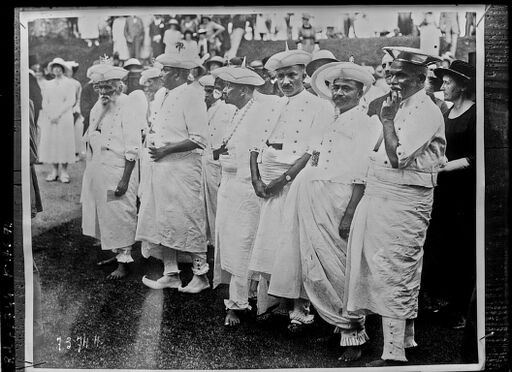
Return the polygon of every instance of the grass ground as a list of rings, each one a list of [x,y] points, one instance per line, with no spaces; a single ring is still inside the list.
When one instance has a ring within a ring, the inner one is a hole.
[[[336,360],[341,352],[336,339],[325,340],[332,332],[333,328],[320,319],[304,334],[293,336],[286,331],[287,321],[278,319],[262,326],[249,319],[237,329],[228,329],[222,325],[225,314],[223,300],[227,295],[226,285],[194,295],[181,294],[175,290],[156,291],[146,288],[141,282],[142,275],[158,278],[162,269],[158,261],[141,257],[138,243],[134,250],[134,263],[129,277],[120,282],[105,280],[113,267],[96,267],[96,262],[110,255],[92,246],[93,240],[81,235],[79,195],[83,161],[70,166],[71,184],[45,183],[45,166],[37,166],[45,210],[33,223],[34,232],[33,243],[34,259],[41,273],[42,299],[41,303],[44,332],[42,342],[36,346],[34,363],[45,362],[41,367],[50,368],[91,368],[186,369],[307,368],[362,366],[367,362],[380,357],[382,337],[379,318],[371,315],[367,320],[367,331],[371,339],[360,361],[349,364]],[[463,331],[443,328],[436,318],[423,316],[418,319],[416,326],[418,349],[409,359],[412,364],[439,364],[459,362]],[[190,265],[182,264],[182,278],[185,283],[191,278]],[[209,252],[209,264],[213,265],[212,252]]]

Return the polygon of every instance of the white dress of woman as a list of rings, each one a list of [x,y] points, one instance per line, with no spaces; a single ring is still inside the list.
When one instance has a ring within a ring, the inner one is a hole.
[[[129,51],[124,33],[124,30],[126,21],[126,17],[116,17],[113,22],[112,28],[113,50],[114,53],[118,53],[120,62],[129,59]]]
[[[39,160],[44,163],[50,163],[53,167],[52,171],[45,180],[50,181],[56,181],[59,176],[62,183],[69,183],[69,175],[67,172],[67,163],[75,163],[75,136],[74,129],[73,108],[76,98],[76,90],[74,85],[70,79],[64,76],[65,67],[59,64],[54,63],[51,68],[55,78],[46,84],[45,93],[43,97],[43,105],[40,118],[41,136]],[[59,164],[61,164],[61,171],[60,176],[58,173]]]

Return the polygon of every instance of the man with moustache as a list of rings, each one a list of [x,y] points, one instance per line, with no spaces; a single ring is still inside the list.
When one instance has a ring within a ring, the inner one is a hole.
[[[199,84],[203,87],[208,119],[208,130],[207,145],[202,157],[203,173],[203,184],[207,226],[206,230],[208,242],[213,246],[215,238],[215,222],[217,206],[217,194],[221,179],[221,167],[217,156],[214,157],[214,150],[220,148],[222,144],[222,140],[226,130],[237,109],[234,105],[225,103],[221,98],[223,93],[215,87],[215,78],[211,75],[204,75],[199,80]]]
[[[265,65],[266,69],[275,73],[279,87],[285,96],[277,125],[268,126],[265,147],[252,150],[250,159],[252,181],[255,192],[262,200],[260,219],[249,268],[253,276],[261,275],[266,283],[270,281],[268,293],[281,298],[277,313],[288,314],[292,323],[291,330],[305,324],[311,324],[315,318],[309,311],[309,302],[301,286],[301,280],[297,283],[289,281],[288,271],[300,272],[300,257],[294,252],[279,251],[277,243],[282,233],[283,207],[291,182],[308,162],[312,153],[310,143],[321,134],[322,128],[329,123],[333,115],[333,107],[329,102],[306,91],[304,87],[305,65],[311,61],[311,54],[301,50],[285,50],[270,57]],[[262,304],[270,304],[272,301],[262,301],[266,294],[264,288],[261,284],[258,296],[258,315],[264,315],[268,310]]]
[[[226,103],[234,105],[237,109],[224,133],[221,147],[214,152],[219,154],[222,177],[218,193],[217,215],[215,237],[215,269],[214,286],[223,283],[229,284],[229,299],[224,300],[227,312],[224,323],[227,327],[240,324],[240,314],[252,308],[249,304],[250,290],[250,279],[248,275],[248,265],[258,224],[260,209],[260,201],[252,189],[249,162],[249,148],[259,148],[264,141],[265,127],[261,123],[274,123],[279,111],[271,105],[255,101],[253,95],[255,87],[263,85],[264,81],[260,76],[243,65],[239,67],[224,67],[213,71],[216,86],[223,86]]]
[[[142,282],[152,289],[177,288],[180,292],[191,293],[198,293],[210,287],[207,275],[209,266],[206,260],[206,224],[203,198],[201,154],[206,145],[207,130],[207,120],[206,105],[203,98],[196,94],[196,90],[187,85],[187,78],[191,69],[200,66],[201,61],[181,48],[175,48],[174,52],[161,55],[155,60],[162,66],[164,85],[155,95],[154,104],[156,110],[152,124],[153,133],[149,134],[147,141],[151,160],[148,170],[148,186],[144,188],[139,213],[136,239],[142,242],[142,254],[146,257],[152,256],[164,262],[164,269],[162,277],[155,281],[144,276]],[[188,253],[192,258],[192,271],[194,276],[187,286],[183,287],[180,279],[177,258],[178,251]]]
[[[116,256],[98,264],[101,265],[117,261],[117,269],[108,276],[109,279],[119,279],[128,275],[128,263],[133,262],[131,255],[131,247],[135,241],[135,234],[137,223],[137,213],[136,200],[138,185],[136,162],[141,145],[140,136],[140,127],[131,98],[122,93],[122,79],[127,75],[127,70],[110,65],[107,61],[91,67],[87,73],[99,94],[99,99],[92,109],[90,115],[90,124],[84,137],[87,143],[88,159],[82,182],[82,224],[83,234],[100,239],[102,250],[111,250]]]
[[[405,350],[417,346],[414,337],[414,320],[417,316],[418,302],[423,256],[423,245],[432,210],[433,193],[439,171],[446,161],[444,154],[446,145],[443,116],[424,90],[424,84],[427,74],[427,65],[440,59],[423,53],[420,49],[401,47],[383,47],[394,59],[390,67],[391,96],[382,105],[380,116],[382,132],[371,156],[365,192],[355,211],[348,242],[348,251],[345,281],[344,308],[350,315],[363,315],[374,313],[381,315],[384,340],[382,357],[366,366],[383,366],[400,365],[407,361]]]

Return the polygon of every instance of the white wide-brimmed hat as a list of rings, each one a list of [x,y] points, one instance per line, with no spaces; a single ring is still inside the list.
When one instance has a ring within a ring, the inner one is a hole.
[[[331,99],[332,95],[329,87],[335,80],[340,78],[342,79],[358,81],[364,85],[365,94],[374,82],[374,78],[367,68],[365,66],[361,66],[352,62],[332,62],[322,66],[317,70],[315,72],[311,78],[311,86],[316,93],[322,98]]]
[[[252,70],[248,68],[236,66],[226,66],[221,68],[217,69],[212,72],[212,77],[218,77],[223,80],[229,82],[237,84],[249,85],[256,86],[262,86],[265,82],[257,73]]]
[[[51,71],[55,65],[57,65],[61,66],[64,70],[64,72],[68,71],[68,73],[71,69],[71,68],[66,61],[59,57],[57,57],[53,59],[48,65],[49,70]]]

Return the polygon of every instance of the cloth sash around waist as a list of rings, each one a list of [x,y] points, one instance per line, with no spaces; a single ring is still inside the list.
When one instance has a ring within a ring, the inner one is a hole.
[[[434,188],[437,184],[437,179],[438,171],[429,172],[431,171],[421,171],[413,169],[403,169],[384,167],[378,165],[374,162],[371,161],[368,172],[368,177],[374,177],[381,181],[397,185],[403,185],[420,186],[428,188]]]
[[[262,156],[262,161],[259,165],[259,171],[263,182],[267,183],[282,175],[282,174],[288,170],[293,163],[284,163],[277,160],[277,156],[281,152],[270,147],[263,151]]]
[[[434,189],[430,187],[426,187],[410,185],[403,185],[386,182],[377,177],[373,174],[369,173],[367,180],[366,187],[364,192],[365,196],[376,197],[381,199],[392,200],[401,204],[409,205],[419,204],[432,205],[433,199]]]

